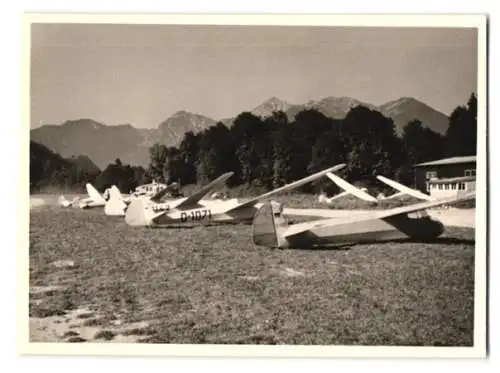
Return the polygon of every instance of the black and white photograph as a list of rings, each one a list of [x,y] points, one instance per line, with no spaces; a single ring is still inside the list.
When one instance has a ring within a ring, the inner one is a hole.
[[[307,16],[128,16],[25,14],[24,74],[26,149],[29,153],[29,233],[22,256],[26,300],[20,317],[26,353],[63,354],[149,353],[210,354],[214,351],[249,356],[256,350],[261,355],[316,354],[299,348],[318,346],[317,356],[432,356],[483,357],[486,353],[486,223],[487,219],[486,116],[486,17],[481,15]]]

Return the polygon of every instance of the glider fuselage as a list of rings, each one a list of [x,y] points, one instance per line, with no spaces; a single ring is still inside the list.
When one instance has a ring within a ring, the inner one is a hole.
[[[246,222],[250,224],[258,208],[263,204],[259,203],[229,212],[228,211],[240,202],[236,199],[229,200],[203,200],[198,203],[196,207],[189,209],[183,209],[169,208],[168,203],[162,204],[149,203],[144,200],[132,200],[125,213],[126,222],[130,225],[135,226],[147,226],[154,227],[188,225],[208,225],[212,223],[233,223]]]
[[[441,222],[434,220],[427,216],[415,217],[410,217],[406,215],[392,217],[380,219],[377,218],[353,222],[332,226],[320,226],[311,228],[310,230],[299,235],[280,239],[282,242],[281,247],[286,246],[320,245],[335,244],[362,243],[399,240],[405,239],[428,240],[438,237],[443,233],[444,227]]]

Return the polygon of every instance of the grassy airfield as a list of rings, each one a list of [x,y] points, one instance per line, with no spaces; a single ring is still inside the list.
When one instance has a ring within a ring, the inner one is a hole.
[[[101,208],[91,210],[63,209],[53,205],[58,196],[44,196],[45,205],[34,204],[30,212],[30,341],[37,341],[262,344],[383,345],[473,346],[474,271],[474,229],[449,228],[439,241],[431,243],[399,243],[360,245],[328,250],[273,250],[252,245],[251,226],[240,225],[166,229],[131,228],[120,218],[106,217]],[[290,207],[301,207],[301,197],[288,197]]]

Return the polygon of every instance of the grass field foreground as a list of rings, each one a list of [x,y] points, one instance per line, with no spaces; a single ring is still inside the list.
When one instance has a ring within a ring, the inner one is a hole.
[[[110,341],[125,336],[136,335],[134,341],[156,343],[279,344],[472,346],[473,340],[474,279],[474,231],[470,229],[449,229],[441,242],[356,245],[340,250],[272,250],[252,245],[251,226],[240,225],[166,229],[131,228],[120,218],[104,216],[102,209],[84,210],[47,206],[30,211],[30,317],[35,320],[64,316],[83,308],[90,311],[70,333],[53,337],[57,340],[81,342],[89,339],[79,337],[78,325],[100,326],[94,340]],[[136,325],[142,326],[114,332],[113,325]],[[34,288],[46,289],[37,293]]]

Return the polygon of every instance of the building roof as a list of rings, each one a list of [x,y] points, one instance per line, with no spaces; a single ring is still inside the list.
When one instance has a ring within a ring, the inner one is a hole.
[[[414,165],[414,167],[426,166],[443,165],[457,164],[466,163],[471,163],[476,162],[476,157],[475,155],[473,156],[462,156],[447,158],[429,162],[421,163]]]
[[[437,179],[431,179],[426,182],[434,184],[445,183],[460,182],[475,181],[477,177],[473,176],[464,176],[462,177],[447,178]]]

